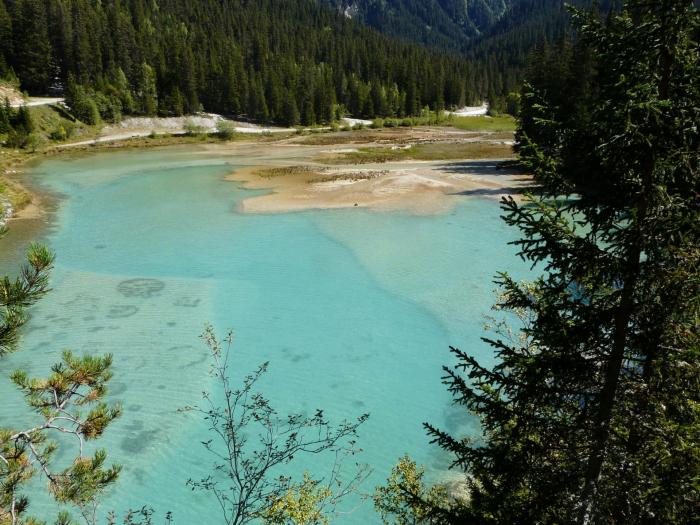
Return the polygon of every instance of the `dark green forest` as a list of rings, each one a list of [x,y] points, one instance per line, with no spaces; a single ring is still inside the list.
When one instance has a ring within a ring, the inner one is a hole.
[[[313,0],[203,0],[195,2],[180,0],[0,0],[0,78],[18,78],[22,89],[33,95],[64,92],[77,117],[88,123],[119,120],[122,114],[177,116],[204,110],[259,121],[286,125],[328,123],[344,113],[363,118],[413,116],[426,106],[434,110],[489,100],[496,111],[506,110],[507,95],[518,91],[531,49],[551,45],[567,33],[569,14],[560,0],[529,0],[472,3],[466,6],[445,0],[423,3],[404,1],[352,4],[359,10],[351,21],[344,13],[345,3]],[[600,10],[615,8],[614,2],[600,2]],[[589,0],[574,0],[574,5],[590,5]]]
[[[496,23],[517,0],[471,0],[467,2],[463,0],[320,0],[333,7],[344,15],[360,21],[386,34],[436,48],[462,52],[468,49],[471,41]]]
[[[113,121],[122,113],[150,115],[176,115],[203,110],[285,124],[329,122],[341,111],[363,117],[411,115],[427,105],[434,109],[477,102],[492,90],[481,71],[465,58],[433,52],[379,34],[309,0],[202,0],[195,2],[184,0],[0,0],[0,75],[18,77],[22,88],[32,94],[44,94],[64,87],[69,101],[80,107],[79,116],[89,121],[95,105],[104,119]]]

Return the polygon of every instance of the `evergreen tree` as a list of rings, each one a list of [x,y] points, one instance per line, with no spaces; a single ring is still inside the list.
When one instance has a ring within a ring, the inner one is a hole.
[[[137,104],[140,112],[145,115],[152,116],[156,114],[158,107],[158,102],[156,80],[155,72],[149,64],[143,63],[141,66],[137,86]]]
[[[10,104],[9,99],[5,98],[4,104],[0,105],[0,134],[4,134],[10,132],[12,128],[11,125],[11,121],[13,117],[13,112]]]
[[[22,83],[23,87],[30,91],[44,93],[49,87],[51,71],[51,46],[48,38],[47,27],[46,10],[42,0],[19,0],[14,4],[13,37],[13,65]]]
[[[26,106],[22,105],[12,117],[11,124],[14,130],[22,134],[27,135],[33,132],[35,128],[34,122],[30,112]]]
[[[700,427],[700,141],[700,58],[697,45],[698,13],[691,0],[627,1],[621,13],[612,13],[605,22],[594,14],[575,14],[581,45],[596,59],[586,78],[586,91],[576,103],[560,104],[561,99],[579,91],[573,72],[581,70],[578,61],[569,61],[563,78],[543,79],[524,91],[523,111],[533,118],[522,122],[520,159],[539,185],[536,195],[523,202],[504,200],[505,220],[522,231],[521,256],[547,273],[533,282],[521,285],[505,274],[498,279],[504,293],[498,308],[516,313],[523,322],[518,334],[499,323],[496,337],[487,340],[495,350],[498,364],[489,370],[465,352],[453,349],[459,365],[446,369],[446,381],[456,400],[481,419],[484,440],[466,441],[428,425],[434,440],[454,456],[454,466],[464,471],[468,497],[436,508],[419,493],[401,492],[400,502],[431,510],[429,523],[490,524],[533,523],[625,524],[698,524],[700,461],[698,446]]]
[[[300,123],[300,114],[296,102],[295,98],[292,96],[288,96],[284,101],[282,113],[282,116],[280,120],[281,123],[288,126],[294,126]]]
[[[65,99],[66,103],[71,109],[75,117],[86,124],[93,125],[100,123],[100,113],[95,99],[87,91],[84,86],[77,84],[71,76],[67,86]]]
[[[117,479],[120,466],[105,467],[106,453],[100,449],[91,457],[84,454],[83,447],[84,443],[101,437],[105,429],[121,412],[120,407],[110,407],[103,402],[107,383],[111,377],[111,355],[99,358],[73,356],[70,352],[64,352],[62,362],[53,367],[51,375],[45,379],[30,379],[24,371],[12,372],[11,379],[24,395],[29,407],[36,415],[36,423],[22,429],[0,426],[0,523],[15,525],[38,522],[26,516],[30,500],[23,493],[31,479],[37,475],[47,476],[49,490],[58,503],[75,505],[88,523],[96,523],[96,506],[103,491]],[[28,250],[27,263],[22,267],[19,278],[11,279],[6,276],[0,279],[0,360],[9,353],[17,350],[20,330],[28,320],[27,310],[49,291],[49,277],[55,257],[43,246],[34,245]],[[58,445],[48,439],[62,434],[76,436],[79,441],[75,460],[60,470],[54,470],[53,461]],[[69,517],[63,512],[57,523],[70,523]],[[6,231],[0,228],[0,238]]]
[[[117,68],[113,80],[114,85],[117,91],[117,94],[121,102],[121,108],[124,114],[133,114],[136,110],[136,105],[132,95],[132,91],[130,87],[129,82],[124,72],[121,68]]]

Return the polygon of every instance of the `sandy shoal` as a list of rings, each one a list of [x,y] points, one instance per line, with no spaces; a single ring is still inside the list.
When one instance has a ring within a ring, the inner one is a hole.
[[[460,196],[476,196],[499,199],[506,195],[518,195],[531,182],[530,178],[514,170],[500,168],[503,159],[444,161],[406,161],[356,165],[352,164],[328,166],[312,162],[319,152],[318,148],[273,151],[279,146],[269,145],[265,153],[269,161],[253,166],[235,170],[226,179],[240,183],[246,189],[268,189],[270,193],[245,199],[239,207],[246,213],[281,213],[314,209],[361,208],[380,210],[403,210],[417,214],[432,214],[447,211],[460,202]],[[270,176],[269,168],[301,166],[305,169],[285,175]]]

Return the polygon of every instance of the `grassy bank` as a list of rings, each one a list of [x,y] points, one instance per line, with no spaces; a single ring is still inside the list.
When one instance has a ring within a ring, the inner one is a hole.
[[[336,154],[331,157],[320,157],[318,161],[328,164],[361,164],[411,160],[422,160],[426,161],[472,159],[509,158],[513,156],[512,147],[508,145],[480,142],[468,142],[464,143],[434,143],[403,147],[379,148],[375,147],[361,148],[358,151]]]
[[[484,116],[453,117],[447,121],[447,125],[465,131],[511,132],[516,131],[517,122],[511,115],[503,115],[494,117]]]
[[[465,131],[484,132],[514,132],[517,126],[517,122],[514,117],[509,115],[491,116],[458,116],[432,113],[427,116],[400,118],[375,119],[370,127],[374,129],[429,126],[438,126],[451,127]]]

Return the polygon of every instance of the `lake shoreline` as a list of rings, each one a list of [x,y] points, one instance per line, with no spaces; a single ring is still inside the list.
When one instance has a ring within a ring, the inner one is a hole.
[[[43,218],[48,211],[45,204],[47,195],[44,191],[35,187],[26,180],[26,173],[31,170],[31,166],[44,160],[62,157],[72,157],[83,154],[108,150],[147,149],[175,146],[189,144],[215,143],[219,139],[184,136],[158,136],[154,138],[146,137],[131,137],[127,139],[110,142],[102,142],[76,145],[68,148],[56,146],[34,152],[23,152],[15,150],[0,151],[0,184],[6,186],[8,197],[13,206],[13,215],[7,220],[8,224],[21,220],[35,220]]]
[[[511,146],[501,134],[436,127],[418,127],[406,129],[365,130],[335,133],[287,134],[274,136],[242,134],[231,141],[224,142],[212,136],[160,135],[153,137],[136,137],[110,142],[86,144],[69,147],[53,147],[32,153],[6,152],[0,159],[0,180],[6,187],[14,211],[7,223],[24,220],[42,220],[48,212],[46,201],[52,199],[28,182],[24,176],[34,163],[47,159],[108,150],[147,149],[193,144],[219,152],[224,151],[259,157],[260,162],[230,174],[227,179],[242,184],[244,188],[271,190],[268,194],[249,198],[239,207],[243,213],[282,213],[314,209],[365,208],[381,210],[405,210],[419,214],[443,213],[454,205],[453,195],[472,195],[493,198],[518,193],[530,180],[517,170],[501,170],[495,163],[514,159],[506,156],[494,159],[459,159],[424,161],[394,161],[366,163],[344,158],[362,149],[383,148],[406,149],[416,145],[432,144],[453,145],[477,143],[503,146],[500,152]],[[266,177],[263,171],[272,167],[294,167],[313,166],[304,177]],[[259,147],[262,143],[267,146],[261,152]]]

